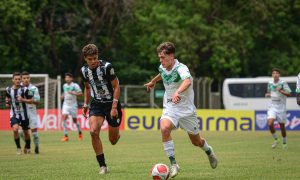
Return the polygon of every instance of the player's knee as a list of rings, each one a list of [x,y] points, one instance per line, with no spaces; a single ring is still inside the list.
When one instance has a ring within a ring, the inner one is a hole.
[[[166,136],[164,137],[169,136],[170,136],[171,132],[167,127],[161,127],[161,130],[162,136]]]
[[[96,129],[91,129],[90,132],[90,136],[91,134],[92,138],[97,137],[99,137],[99,131]]]

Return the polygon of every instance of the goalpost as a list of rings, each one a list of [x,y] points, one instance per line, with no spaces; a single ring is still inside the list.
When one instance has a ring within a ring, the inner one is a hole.
[[[30,74],[31,82],[34,85],[39,89],[39,91],[41,98],[40,103],[37,107],[37,109],[43,109],[44,111],[43,115],[41,118],[43,122],[47,121],[49,109],[56,109],[60,110],[60,90],[58,91],[59,86],[61,86],[60,77],[56,79],[51,79],[48,74]],[[12,86],[12,74],[0,74],[0,110],[7,109],[5,106],[5,96],[6,92],[5,91],[6,87],[11,86]],[[2,114],[0,112],[0,119],[4,119]],[[58,121],[60,124],[59,111],[58,113]],[[46,129],[47,131],[47,125],[46,127],[45,131]]]

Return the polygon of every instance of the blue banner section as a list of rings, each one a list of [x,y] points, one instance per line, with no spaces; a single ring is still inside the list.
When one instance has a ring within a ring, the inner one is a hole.
[[[287,111],[287,115],[286,130],[300,130],[300,111]],[[267,111],[255,111],[255,130],[259,131],[264,130],[269,130],[267,116]],[[275,123],[275,127],[276,129],[280,129],[279,125],[276,121]]]

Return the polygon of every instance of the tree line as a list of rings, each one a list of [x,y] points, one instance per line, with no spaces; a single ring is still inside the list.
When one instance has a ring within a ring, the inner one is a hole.
[[[188,66],[195,77],[205,76],[214,78],[220,81],[228,77],[253,77],[270,75],[271,67],[280,67],[283,71],[283,75],[296,76],[300,71],[300,2],[296,0],[270,0],[266,1],[246,0],[216,0],[212,1],[202,0],[149,0],[145,1],[123,0],[71,0],[67,1],[49,0],[29,0],[25,1],[13,0],[0,0],[0,22],[1,26],[0,47],[1,73],[9,73],[26,70],[32,73],[47,73],[51,76],[62,75],[66,72],[71,72],[78,77],[80,68],[83,64],[81,53],[82,47],[88,43],[94,43],[100,48],[100,58],[112,62],[122,84],[143,84],[157,73],[159,62],[155,49],[162,41],[172,41],[176,47],[176,57]]]

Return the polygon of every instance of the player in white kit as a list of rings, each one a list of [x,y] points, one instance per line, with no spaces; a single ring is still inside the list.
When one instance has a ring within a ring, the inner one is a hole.
[[[178,173],[180,169],[175,159],[174,144],[171,134],[172,130],[180,127],[187,132],[192,143],[194,145],[201,148],[207,154],[212,168],[217,168],[217,160],[212,147],[207,144],[206,140],[199,135],[199,122],[197,118],[194,102],[193,79],[187,66],[181,63],[176,59],[174,59],[175,47],[172,43],[167,42],[160,44],[157,48],[158,58],[160,59],[159,74],[148,83],[144,85],[149,90],[154,89],[156,82],[162,79],[165,89],[163,105],[163,112],[160,121],[160,125],[164,150],[167,156],[169,157],[171,164],[170,176],[175,177]]]
[[[286,96],[290,96],[291,90],[288,85],[286,81],[280,79],[280,75],[281,73],[279,69],[273,67],[272,72],[272,76],[273,80],[268,83],[268,92],[266,93],[266,97],[271,97],[271,102],[269,106],[267,114],[268,114],[268,123],[270,131],[274,139],[274,141],[272,145],[272,148],[276,148],[279,143],[279,140],[274,127],[274,122],[276,121],[280,126],[282,137],[282,145],[285,150],[287,148],[286,139],[286,130],[285,125],[287,117],[286,116]]]
[[[300,72],[297,77],[296,92],[297,103],[300,107]]]
[[[39,117],[37,113],[37,109],[36,105],[38,105],[40,101],[40,96],[38,88],[32,84],[31,85],[30,79],[30,75],[28,72],[24,71],[21,75],[22,75],[22,85],[28,89],[28,94],[33,98],[28,99],[24,99],[23,102],[25,102],[27,106],[27,113],[29,120],[29,126],[31,130],[35,146],[35,153],[38,154],[39,154],[39,138],[37,129],[39,126]]]
[[[73,75],[70,73],[66,73],[65,76],[65,82],[66,82],[63,86],[63,92],[62,99],[64,99],[62,111],[62,115],[64,131],[64,137],[60,140],[64,142],[69,141],[67,127],[66,119],[67,120],[69,115],[71,115],[74,123],[76,124],[78,130],[79,136],[78,135],[78,140],[82,140],[83,138],[82,131],[81,133],[80,125],[77,121],[77,110],[78,112],[77,96],[78,96],[82,95],[82,91],[79,85],[78,84],[73,82]]]

